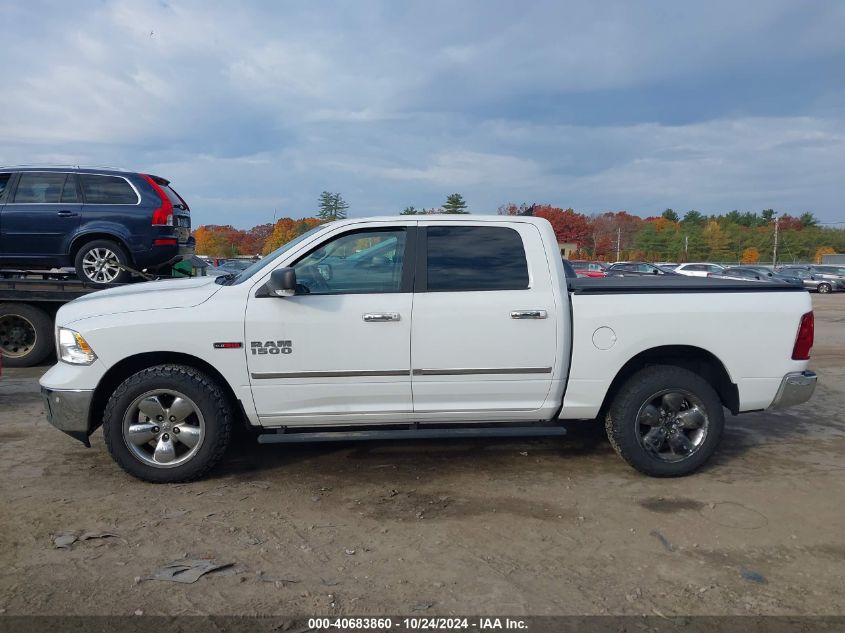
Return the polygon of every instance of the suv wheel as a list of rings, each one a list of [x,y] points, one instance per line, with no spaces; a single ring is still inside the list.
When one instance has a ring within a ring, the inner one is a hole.
[[[129,259],[124,248],[115,242],[108,240],[94,240],[83,245],[76,254],[75,265],[77,276],[83,281],[101,285],[116,283],[124,283],[130,280],[130,272],[123,267],[129,265]]]

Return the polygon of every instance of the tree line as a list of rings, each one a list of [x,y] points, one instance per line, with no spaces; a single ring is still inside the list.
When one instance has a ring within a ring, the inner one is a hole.
[[[635,260],[684,262],[695,261],[771,263],[777,226],[778,261],[799,262],[821,261],[823,254],[845,251],[845,229],[822,226],[811,212],[806,212],[796,216],[767,209],[757,212],[734,210],[726,213],[707,215],[695,210],[680,213],[668,208],[662,214],[645,218],[622,211],[611,211],[590,215],[548,204],[534,203],[507,203],[499,207],[498,213],[506,215],[528,215],[545,218],[550,222],[559,243],[574,246],[573,258],[595,259],[600,261]],[[287,217],[244,230],[229,226],[211,225],[201,226],[194,231],[197,254],[225,257],[266,254],[318,225],[347,217],[349,206],[340,193],[324,192],[319,197],[316,212],[310,217],[296,219]],[[400,214],[405,215],[469,213],[468,205],[460,193],[448,195],[442,206],[430,209],[408,206]]]

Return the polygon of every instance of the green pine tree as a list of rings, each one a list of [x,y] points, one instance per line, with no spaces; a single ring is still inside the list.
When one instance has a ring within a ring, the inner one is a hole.
[[[679,218],[678,214],[671,208],[667,208],[661,215],[664,219],[674,222],[678,222]]]
[[[324,190],[319,197],[317,216],[324,221],[333,221],[346,218],[349,205],[343,199],[340,193],[332,193]]]
[[[455,193],[448,196],[444,206],[443,204],[444,213],[449,214],[466,214],[470,213],[466,209],[467,205],[461,194]]]
[[[415,215],[424,213],[424,209],[423,211],[418,210],[413,206],[408,206],[402,211],[400,215]]]

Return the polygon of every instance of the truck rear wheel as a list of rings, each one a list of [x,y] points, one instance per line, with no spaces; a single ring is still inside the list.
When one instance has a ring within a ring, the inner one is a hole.
[[[635,469],[650,476],[661,477],[683,476],[692,473],[706,462],[718,446],[724,427],[724,413],[720,398],[711,385],[699,375],[680,367],[672,366],[651,366],[638,371],[626,381],[614,398],[605,420],[606,431],[612,445],[618,454]]]
[[[103,429],[105,442],[112,457],[126,472],[135,477],[152,483],[169,483],[193,480],[203,476],[220,461],[230,441],[232,422],[231,406],[221,386],[205,374],[191,367],[180,365],[160,365],[143,370],[129,377],[117,388],[105,407]]]
[[[35,306],[21,303],[0,303],[0,353],[3,357],[3,364],[8,367],[27,367],[36,365],[44,360],[55,347],[53,332],[53,320],[47,312]]]

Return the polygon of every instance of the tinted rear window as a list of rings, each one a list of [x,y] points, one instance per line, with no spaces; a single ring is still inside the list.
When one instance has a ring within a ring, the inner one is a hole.
[[[170,201],[176,209],[182,209],[187,210],[187,204],[183,202],[180,196],[168,185],[159,185],[165,193]]]
[[[427,289],[435,291],[505,290],[524,289],[528,287],[529,279],[526,257],[521,237],[515,229],[502,227],[427,227]]]
[[[0,198],[2,198],[4,192],[7,186],[11,176],[12,175],[8,173],[0,174]]]
[[[131,185],[123,177],[86,174],[80,174],[79,178],[81,183],[86,203],[91,204],[134,204],[138,203],[138,197]]]

